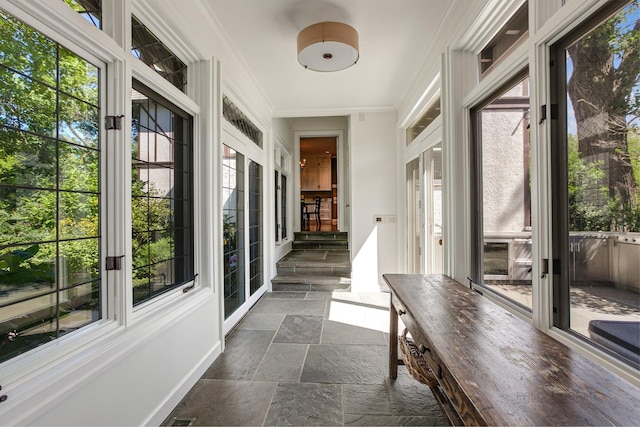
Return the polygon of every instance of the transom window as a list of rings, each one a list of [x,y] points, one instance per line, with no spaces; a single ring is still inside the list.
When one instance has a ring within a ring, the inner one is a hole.
[[[525,1],[523,4],[507,23],[503,26],[489,43],[482,50],[478,56],[480,72],[480,76],[483,77],[493,69],[495,65],[499,63],[510,51],[521,44],[528,37],[528,1]]]
[[[138,58],[161,76],[183,92],[186,92],[187,78],[187,66],[161,41],[143,24],[132,14],[131,25],[131,51],[134,56]]]
[[[223,117],[230,123],[240,131],[248,138],[257,145],[262,148],[263,142],[263,134],[257,126],[255,126],[251,120],[226,96],[223,96]]]
[[[101,30],[102,20],[102,0],[64,0],[71,8],[77,12],[82,16],[88,21]]]
[[[425,129],[441,114],[441,108],[440,97],[406,130],[407,138],[407,146]]]
[[[100,168],[101,148],[99,128],[100,106],[100,72],[99,68],[4,12],[0,12],[0,155],[0,363],[100,319],[104,316],[104,287],[99,259],[102,250],[100,206],[101,202]]]

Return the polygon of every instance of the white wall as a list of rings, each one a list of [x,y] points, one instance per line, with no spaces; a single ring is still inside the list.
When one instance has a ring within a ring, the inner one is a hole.
[[[397,272],[397,201],[396,194],[398,173],[396,155],[396,112],[384,113],[355,113],[350,116],[350,134],[349,143],[351,152],[350,173],[352,197],[351,202],[351,226],[352,292],[376,292],[380,290],[379,284],[383,284],[382,274]],[[385,222],[376,224],[374,220],[374,216],[383,216]]]
[[[83,347],[59,356],[52,368],[34,372],[34,377],[22,382],[11,381],[12,377],[22,374],[39,358],[56,353],[56,345],[69,347],[60,338],[46,353],[38,355],[33,353],[21,361],[24,372],[3,373],[2,393],[9,396],[0,409],[0,425],[86,426],[91,425],[159,425],[221,352],[221,342],[217,334],[219,319],[217,298],[209,289],[201,289],[184,295],[180,301],[173,300],[173,308],[165,306],[164,315],[160,313],[141,319],[131,326],[112,330],[107,339],[86,341]],[[73,339],[82,340],[83,331]]]

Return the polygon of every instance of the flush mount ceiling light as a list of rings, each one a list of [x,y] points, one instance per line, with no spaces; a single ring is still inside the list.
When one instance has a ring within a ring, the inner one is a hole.
[[[307,27],[300,32],[297,39],[298,62],[307,69],[318,71],[329,72],[343,70],[355,64],[359,57],[359,40],[357,31],[352,27],[346,24],[337,22],[321,22]]]

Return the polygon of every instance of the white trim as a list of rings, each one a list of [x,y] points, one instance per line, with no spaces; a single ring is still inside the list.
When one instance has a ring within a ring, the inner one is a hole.
[[[116,58],[122,60],[127,59],[126,55],[113,39],[84,19],[63,2],[58,0],[23,1],[16,0],[8,0],[0,5],[1,8],[45,35],[89,60],[93,58],[107,63]]]
[[[393,106],[371,106],[373,107],[351,106],[353,107],[333,108],[309,109],[302,108],[291,110],[275,110],[271,113],[273,118],[294,118],[317,117],[351,116],[351,114],[368,113],[382,113],[395,112],[396,108]]]
[[[173,11],[164,9],[171,4],[144,0],[138,0],[131,3],[131,13],[150,31],[175,55],[186,64],[197,62],[203,56],[193,48],[185,43],[185,38],[179,29],[179,24],[173,20],[177,16]]]
[[[162,333],[167,327],[197,308],[206,304],[210,296],[209,292],[202,291],[189,294],[184,304],[174,305],[171,310],[166,310],[163,316],[156,316],[132,327],[106,330],[100,339],[91,338],[91,326],[81,329],[83,337],[74,339],[83,340],[82,345],[71,350],[65,336],[50,343],[60,354],[35,354],[31,353],[19,362],[26,364],[24,369],[32,374],[23,378],[21,382],[5,381],[8,375],[3,375],[3,387],[10,392],[10,399],[3,403],[2,411],[21,413],[12,420],[4,420],[7,424],[26,425],[56,405],[61,396],[68,394],[96,375],[106,371],[108,367],[116,364],[138,348]],[[31,362],[35,358],[49,359],[49,364],[35,371]],[[21,371],[16,362],[9,370],[8,374],[14,374]],[[56,393],[51,393],[50,386],[56,386]],[[44,383],[50,387],[43,387]]]

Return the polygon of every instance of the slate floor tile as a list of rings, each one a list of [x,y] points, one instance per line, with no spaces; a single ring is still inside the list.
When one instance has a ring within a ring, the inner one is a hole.
[[[270,405],[271,399],[276,388],[276,383],[263,382],[225,381],[200,379],[162,425],[168,425],[174,417],[181,418],[196,418],[194,425],[199,426],[258,426],[262,425]]]
[[[270,347],[258,368],[253,378],[254,381],[298,382],[307,351],[308,345],[304,344],[278,343],[273,343]]]
[[[315,315],[321,316],[324,314],[326,302],[325,300],[315,300],[281,299],[270,298],[260,300],[252,310],[253,313],[272,314],[286,314]]]
[[[212,379],[241,380],[250,380],[264,356],[273,338],[275,331],[236,330],[227,341],[225,350],[207,370],[201,378]]]
[[[340,384],[381,384],[384,380],[379,357],[376,348],[364,345],[310,345],[301,377],[301,382]]]
[[[305,299],[307,292],[305,291],[281,291],[277,292],[268,292],[264,294],[263,298],[268,299]]]
[[[319,344],[322,332],[323,320],[323,316],[301,315],[286,315],[273,340],[276,343],[289,343],[312,344]]]
[[[376,330],[351,325],[340,322],[332,321],[325,321],[322,333],[322,344],[360,344],[365,345],[369,344],[376,345],[385,345],[386,343],[383,332]]]
[[[345,414],[364,414],[387,415],[391,415],[389,398],[385,384],[376,384],[372,385],[366,384],[344,384],[343,387],[344,410]]]
[[[417,381],[409,374],[404,366],[398,366],[398,379],[391,381],[387,376],[387,380],[392,414],[398,416],[423,416],[431,418],[436,418],[440,417],[443,423],[446,424],[445,420],[442,416],[440,408],[431,391],[427,386]]]
[[[237,327],[237,330],[277,330],[280,326],[285,316],[284,314],[273,314],[249,313],[240,323]]]
[[[280,383],[276,388],[264,426],[280,426],[284,425],[303,426],[319,425],[320,426],[343,425],[342,392],[341,386],[333,384],[312,384],[290,383]]]

